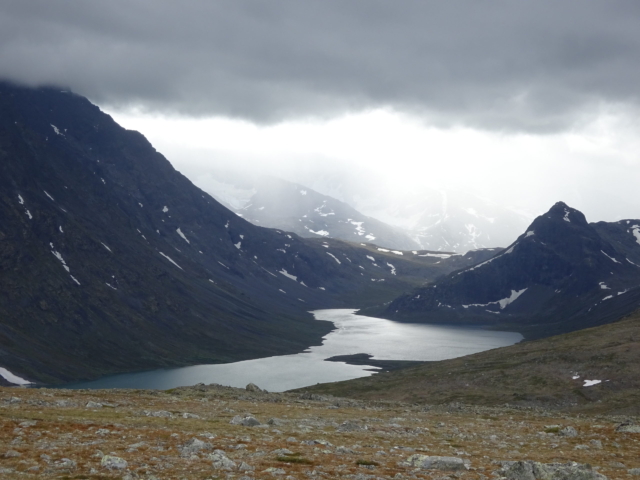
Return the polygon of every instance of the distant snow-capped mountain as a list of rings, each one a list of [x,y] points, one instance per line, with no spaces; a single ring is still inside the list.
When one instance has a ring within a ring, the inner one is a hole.
[[[230,173],[222,173],[214,178],[210,176],[201,182],[201,186],[221,202],[247,220],[257,225],[286,230],[308,238],[327,237],[362,243],[373,243],[385,247],[402,250],[420,250],[420,244],[401,228],[388,225],[379,220],[363,214],[346,203],[302,185],[268,176],[239,175]]]
[[[388,176],[367,168],[333,162],[328,166],[321,162],[306,162],[299,165],[289,165],[274,172],[275,176],[289,180],[346,203],[362,214],[402,230],[417,244],[419,249],[442,251],[453,251],[461,253],[479,248],[505,247],[513,242],[524,228],[530,224],[536,212],[526,213],[519,209],[493,201],[463,189],[444,189],[439,186],[436,178],[428,179],[418,178],[411,172],[395,172],[391,161]]]
[[[392,225],[404,228],[421,249],[463,252],[475,249],[509,245],[530,222],[529,217],[477,196],[463,192],[421,189],[396,192],[392,195],[382,195],[354,196],[354,205],[362,212]]]

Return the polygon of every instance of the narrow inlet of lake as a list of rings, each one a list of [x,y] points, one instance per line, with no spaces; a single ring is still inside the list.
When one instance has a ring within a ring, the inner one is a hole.
[[[324,337],[322,345],[312,347],[300,354],[270,357],[225,364],[202,365],[111,376],[96,380],[69,385],[64,388],[88,389],[119,388],[154,389],[166,389],[203,383],[208,384],[213,383],[236,387],[244,387],[249,383],[253,383],[266,390],[276,392],[322,383],[333,382],[372,375],[371,366],[350,365],[340,362],[324,361],[333,356],[363,353],[370,354],[375,360],[400,360],[433,361],[448,359],[514,344],[523,338],[519,333],[494,331],[471,327],[397,323],[389,320],[356,315],[354,309],[326,309],[312,312],[317,320],[327,320],[335,323],[336,329]]]

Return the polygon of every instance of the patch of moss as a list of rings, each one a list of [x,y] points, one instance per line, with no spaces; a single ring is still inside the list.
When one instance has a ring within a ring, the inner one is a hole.
[[[300,456],[294,455],[284,455],[276,457],[276,460],[281,462],[299,464],[305,464],[310,465],[314,463],[310,460],[306,458]]]

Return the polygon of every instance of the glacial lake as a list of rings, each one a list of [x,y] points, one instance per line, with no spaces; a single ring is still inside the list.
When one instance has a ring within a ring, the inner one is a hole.
[[[481,328],[400,323],[378,318],[355,315],[356,309],[326,309],[312,312],[316,319],[332,321],[337,328],[323,338],[323,345],[311,347],[303,353],[270,357],[225,364],[202,365],[111,376],[92,381],[68,385],[64,388],[88,389],[117,388],[166,389],[202,383],[207,384],[214,383],[236,387],[244,387],[249,383],[253,383],[266,390],[276,392],[322,383],[352,379],[371,375],[376,367],[349,365],[341,362],[325,361],[328,357],[365,353],[372,355],[373,359],[431,361],[449,359],[516,343],[523,338],[520,333],[485,330]]]

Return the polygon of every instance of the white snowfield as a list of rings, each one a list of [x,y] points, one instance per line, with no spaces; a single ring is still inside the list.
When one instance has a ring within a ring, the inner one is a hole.
[[[339,264],[341,264],[341,261],[339,259],[329,252],[325,252],[329,255]]]
[[[565,214],[563,218],[563,220],[570,223],[572,221],[569,218],[570,211],[567,209],[565,209]]]
[[[181,230],[180,228],[177,228],[176,232],[189,244],[190,244],[190,242]]]
[[[33,383],[16,375],[11,372],[4,367],[0,367],[0,374],[4,379],[10,383],[17,385],[28,385]]]
[[[395,250],[391,250],[383,248],[378,247],[377,250],[383,252],[388,253],[392,253],[401,256],[403,256],[403,252]]]
[[[634,236],[635,237],[638,244],[640,244],[640,225],[635,225],[630,228],[632,228],[631,232]]]
[[[329,236],[330,234],[329,232],[324,230],[314,231],[311,229],[307,229],[312,233],[321,236]]]
[[[603,381],[601,380],[584,380],[584,384],[583,387],[588,387],[599,384]]]
[[[608,255],[608,254],[601,250],[601,254],[602,253],[608,258],[615,263],[621,264],[620,263],[620,262],[614,258]]]
[[[507,306],[517,300],[528,288],[525,288],[518,291],[512,289],[510,296],[502,299],[484,304],[476,304],[462,305],[463,308],[476,307],[486,307],[495,304],[499,305],[501,310],[502,310]]]
[[[291,274],[288,273],[286,269],[283,268],[283,269],[277,272],[292,280],[297,282],[297,276],[295,276]]]
[[[183,270],[176,262],[167,255],[162,252],[159,252],[159,254],[166,258],[168,260],[177,267]]]

